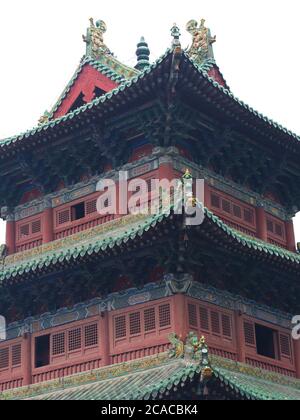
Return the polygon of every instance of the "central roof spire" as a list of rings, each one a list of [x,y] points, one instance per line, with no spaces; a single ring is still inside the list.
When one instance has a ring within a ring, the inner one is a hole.
[[[83,39],[86,44],[86,56],[94,58],[98,58],[101,54],[111,54],[110,50],[107,47],[104,42],[104,34],[107,30],[107,26],[103,20],[98,20],[95,24],[93,18],[90,18],[90,26],[87,30],[87,36],[83,35]]]

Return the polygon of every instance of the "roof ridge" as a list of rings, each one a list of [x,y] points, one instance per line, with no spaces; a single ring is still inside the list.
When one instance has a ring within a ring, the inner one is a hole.
[[[71,119],[76,115],[83,113],[88,109],[90,109],[102,102],[102,103],[111,98],[117,94],[125,89],[130,87],[141,79],[147,74],[148,74],[160,64],[172,51],[172,49],[168,48],[165,53],[161,56],[154,62],[148,67],[132,78],[128,80],[124,80],[119,86],[103,95],[94,99],[90,102],[80,107],[75,110],[55,119],[49,121],[43,124],[34,127],[19,134],[8,137],[9,138],[0,139],[0,147],[2,147],[23,139],[35,134],[39,132],[47,130],[49,127],[53,127],[62,122]]]

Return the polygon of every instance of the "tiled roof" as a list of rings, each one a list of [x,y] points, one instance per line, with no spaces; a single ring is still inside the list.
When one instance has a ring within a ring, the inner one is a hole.
[[[87,256],[95,255],[107,252],[114,248],[118,248],[132,241],[140,239],[145,233],[153,229],[162,222],[173,217],[172,208],[162,214],[151,216],[140,215],[136,216],[128,216],[73,235],[66,238],[49,243],[36,248],[9,256],[4,259],[2,269],[0,272],[0,282],[11,279],[30,273],[61,263],[68,263],[73,260]],[[250,250],[260,255],[264,255],[273,260],[277,260],[281,264],[285,262],[298,266],[300,263],[300,255],[256,239],[241,233],[230,227],[215,215],[207,209],[205,209],[206,219],[202,225],[197,227],[199,230],[205,229],[212,232],[213,236],[219,235],[221,244],[230,242],[233,246],[240,247]]]
[[[164,399],[172,392],[176,392],[177,388],[186,386],[193,379],[199,380],[202,369],[201,363],[182,358],[176,359],[170,359],[167,353],[162,354],[112,366],[68,377],[5,392],[0,395],[0,400],[17,400],[24,399],[49,400],[150,400],[158,397]],[[256,400],[300,400],[300,380],[265,371],[243,364],[213,356],[210,359],[210,365],[214,374],[213,378],[223,384],[225,391],[233,389],[240,398]]]
[[[15,142],[23,140],[54,127],[62,123],[73,119],[78,115],[86,112],[90,109],[97,107],[102,107],[104,103],[111,100],[122,92],[133,88],[141,80],[146,78],[157,68],[168,58],[172,55],[173,51],[169,48],[163,56],[162,56],[154,63],[139,74],[133,77],[129,80],[124,81],[120,86],[108,93],[95,99],[91,102],[62,117],[58,118],[26,132],[6,139],[0,140],[0,147],[8,146]],[[300,141],[300,137],[299,136],[268,118],[240,100],[232,94],[232,92],[217,83],[213,78],[209,77],[207,70],[202,69],[200,64],[198,65],[192,61],[187,54],[182,52],[184,59],[188,64],[193,66],[197,71],[199,76],[208,82],[210,86],[215,88],[228,103],[233,106],[234,105],[245,112],[253,123],[254,120],[261,122],[265,130],[271,127],[291,139]]]

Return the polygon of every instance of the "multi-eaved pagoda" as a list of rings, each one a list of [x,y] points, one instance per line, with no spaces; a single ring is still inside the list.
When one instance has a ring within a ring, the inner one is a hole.
[[[2,247],[0,279],[0,312],[7,320],[7,340],[0,343],[0,399],[300,399],[300,342],[291,338],[291,320],[299,311],[300,287],[300,255],[296,252],[292,218],[300,207],[300,138],[251,108],[233,95],[214,59],[212,45],[215,40],[203,22],[190,21],[186,27],[193,39],[188,51],[181,46],[179,27],[172,27],[173,44],[154,64],[149,62],[149,47],[143,38],[138,45],[136,68],[131,68],[119,62],[104,43],[105,23],[92,20],[85,40],[88,49],[73,77],[51,111],[44,114],[37,128],[0,142],[0,196],[3,219],[7,221],[6,246]],[[167,214],[137,216],[99,215],[96,204],[99,194],[95,188],[101,178],[118,179],[119,170],[128,171],[128,179],[143,178],[150,186],[152,178],[167,179],[180,178],[187,168],[194,178],[205,179],[205,221],[200,226],[186,226],[184,215],[175,215],[171,207]]]

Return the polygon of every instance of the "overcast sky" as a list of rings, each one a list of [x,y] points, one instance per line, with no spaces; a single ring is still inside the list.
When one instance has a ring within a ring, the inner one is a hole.
[[[152,61],[162,54],[171,43],[170,28],[175,21],[181,28],[183,46],[189,45],[190,39],[185,30],[186,21],[205,17],[213,35],[217,35],[217,42],[214,46],[216,59],[233,93],[259,111],[300,135],[299,101],[300,91],[299,77],[300,71],[300,57],[299,52],[300,30],[299,19],[300,5],[299,0],[189,0],[181,1],[177,0],[145,1],[141,0],[113,1],[86,0],[82,1],[70,0],[9,0],[0,4],[0,47],[1,61],[0,74],[1,110],[0,139],[4,138],[35,126],[40,116],[54,103],[73,74],[85,50],[82,37],[89,23],[88,18],[102,19],[107,23],[108,31],[105,38],[106,43],[119,59],[130,65],[135,63],[136,44],[143,34],[150,45]],[[296,236],[300,242],[300,216],[296,222]],[[4,241],[4,222],[0,226],[0,243]]]

